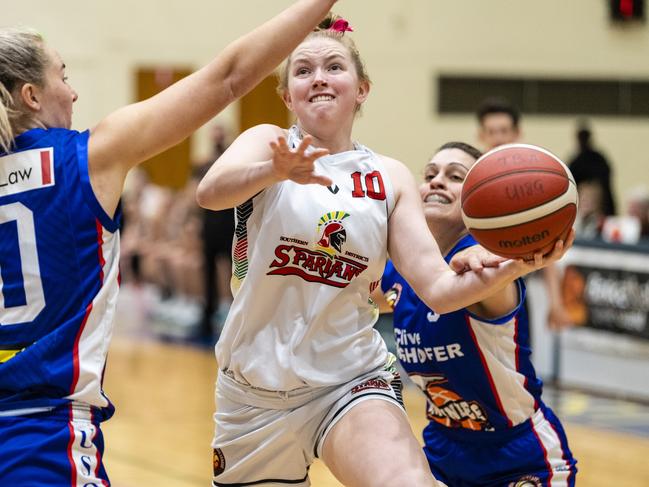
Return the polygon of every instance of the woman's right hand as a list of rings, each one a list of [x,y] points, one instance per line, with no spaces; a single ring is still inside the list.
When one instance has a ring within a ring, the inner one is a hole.
[[[552,250],[548,254],[535,253],[533,259],[528,260],[518,259],[513,259],[517,264],[521,271],[521,276],[527,274],[545,267],[552,263],[556,262],[563,257],[568,250],[572,247],[575,237],[575,231],[573,227],[569,232],[565,239],[566,240],[557,240]]]
[[[312,141],[312,136],[306,135],[295,150],[289,149],[285,136],[278,137],[276,141],[269,143],[273,153],[272,162],[274,174],[280,181],[288,179],[300,184],[319,184],[325,186],[330,186],[334,182],[326,176],[320,175],[315,172],[315,160],[329,154],[329,151],[325,149],[315,149],[307,153],[307,149]]]

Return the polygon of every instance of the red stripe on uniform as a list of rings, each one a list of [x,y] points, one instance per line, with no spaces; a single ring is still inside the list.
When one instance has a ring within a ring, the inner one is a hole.
[[[79,375],[79,344],[80,338],[84,329],[90,313],[92,309],[92,301],[88,306],[86,310],[84,318],[75,338],[73,350],[73,376],[71,385],[70,390],[70,394],[74,393],[78,381]]]
[[[550,426],[554,432],[556,436],[559,441],[559,446],[561,450],[562,454],[562,458],[565,462],[570,472],[567,479],[567,485],[571,485],[571,479],[575,473],[574,468],[570,464],[566,451],[564,450],[564,446],[562,441],[562,437],[557,430],[552,422],[548,420],[548,419],[545,415],[545,411],[541,411],[546,421]]]
[[[73,375],[70,390],[70,394],[74,393],[80,375],[79,358],[79,344],[81,336],[85,328],[88,319],[93,307],[93,303],[91,301],[86,308],[85,314],[74,341],[73,352]],[[74,430],[72,423],[73,417],[73,412],[72,405],[70,405],[70,424],[69,422],[70,437],[67,454],[72,468],[71,485],[76,487],[77,479],[76,467],[73,456],[72,449],[75,437]],[[105,262],[102,248],[103,242],[103,233],[101,223],[96,219],[96,227],[98,235],[98,257],[100,265],[100,274],[99,272],[100,281],[103,285],[104,275],[103,269]],[[97,459],[100,460],[99,452],[97,450]]]
[[[75,437],[74,430],[72,422],[74,418],[73,417],[73,409],[71,404],[69,413],[70,423],[69,421],[68,426],[70,433],[70,438],[67,449],[67,453],[68,457],[71,467],[71,486],[76,487],[77,481],[77,476],[76,465],[74,461],[72,450],[73,445]]]
[[[514,335],[513,337],[515,345],[515,363],[516,371],[524,376],[524,389],[529,392],[528,386],[529,382],[528,376],[522,373],[520,367],[520,355],[519,332],[519,318],[518,313],[514,318]],[[539,407],[538,401],[534,398],[534,411],[536,411]]]
[[[487,365],[486,360],[479,345],[471,324],[469,316],[465,314],[465,317],[468,327],[469,332],[473,341],[479,356],[484,369],[486,375],[488,379],[492,393],[496,401],[498,408],[503,416],[507,419],[508,426],[511,427],[514,425],[507,415],[498,394],[493,378]]]
[[[532,430],[543,452],[544,461],[548,470],[548,474],[547,485],[551,487],[551,482],[553,475],[553,471],[550,463],[548,459],[548,454],[546,449],[542,441],[533,424],[532,425]]]
[[[103,284],[104,278],[104,271],[103,269],[105,264],[105,260],[103,254],[103,227],[100,221],[96,219],[97,240],[98,246],[98,257],[100,268],[100,283]]]
[[[75,338],[73,350],[73,377],[70,390],[70,394],[74,393],[79,377],[79,342],[92,308],[92,301],[87,307],[84,318]],[[96,219],[96,226],[98,234],[98,256],[100,267],[100,274],[99,272],[100,281],[103,285],[104,276],[103,269],[105,262],[102,249],[103,240],[102,235],[102,227],[100,222]]]
[[[109,487],[108,482],[104,479],[100,479],[99,475],[99,471],[101,464],[101,455],[98,447],[94,443],[95,438],[99,432],[99,426],[96,426],[94,435],[91,441],[96,449],[96,459],[97,461],[94,473],[96,479],[99,479],[104,487]],[[94,425],[94,414],[91,408],[90,413],[90,422]]]
[[[42,184],[44,185],[51,184],[51,167],[50,154],[49,150],[40,152],[41,161],[42,179]]]
[[[519,351],[520,349],[518,341],[519,325],[518,314],[514,318],[514,337],[513,337],[515,345],[515,363],[516,371],[519,372],[520,370],[520,366]],[[527,383],[527,378],[525,379],[526,383]]]

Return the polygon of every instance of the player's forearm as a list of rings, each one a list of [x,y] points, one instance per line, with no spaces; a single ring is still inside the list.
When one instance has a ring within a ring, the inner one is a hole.
[[[197,202],[202,207],[213,210],[218,210],[235,207],[243,203],[268,187],[280,181],[273,171],[271,161],[262,162],[248,163],[244,165],[225,165],[221,166],[217,163],[200,183],[197,189]]]
[[[110,131],[117,132],[119,141],[111,145],[120,147],[122,159],[128,168],[180,142],[210,120],[232,102],[247,93],[272,72],[325,16],[336,0],[300,0],[251,32],[232,42],[209,63],[201,69],[179,81],[147,101],[121,109]],[[132,140],[132,133],[138,133],[138,144],[125,144],[124,140]]]
[[[235,98],[241,97],[272,72],[291,52],[318,24],[326,15],[337,0],[300,0],[273,18],[246,35],[229,45],[220,56],[221,60],[216,62],[226,62],[233,92]]]
[[[508,261],[495,268],[486,268],[479,272],[469,271],[462,274],[457,274],[449,269],[437,274],[436,278],[430,280],[421,292],[420,297],[433,310],[441,314],[452,312],[482,301],[499,292],[506,286],[525,273],[517,261]]]

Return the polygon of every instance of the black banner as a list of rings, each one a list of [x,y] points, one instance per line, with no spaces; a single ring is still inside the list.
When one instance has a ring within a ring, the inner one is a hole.
[[[639,253],[624,254],[619,251],[589,249],[581,253],[578,248],[572,248],[566,258],[567,265],[564,271],[562,291],[565,305],[575,324],[639,337],[649,340],[649,274],[646,270],[648,255]]]

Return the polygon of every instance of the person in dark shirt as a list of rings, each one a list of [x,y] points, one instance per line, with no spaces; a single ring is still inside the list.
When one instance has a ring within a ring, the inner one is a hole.
[[[199,326],[199,339],[206,342],[211,343],[218,337],[220,327],[225,320],[232,298],[228,283],[231,272],[231,267],[230,263],[235,222],[233,209],[230,208],[218,211],[202,209],[202,224],[204,299],[202,314]],[[225,128],[220,123],[211,127],[210,137],[212,144],[212,151],[210,157],[197,167],[195,176],[200,179],[204,177],[210,167],[225,151],[227,147]]]
[[[604,155],[600,152],[594,149],[592,145],[592,134],[590,129],[586,125],[581,125],[577,132],[577,138],[579,146],[579,151],[569,164],[570,169],[578,186],[583,182],[597,181],[602,187],[602,202],[604,214],[608,216],[616,214],[615,204],[611,186],[611,169],[609,163]]]

